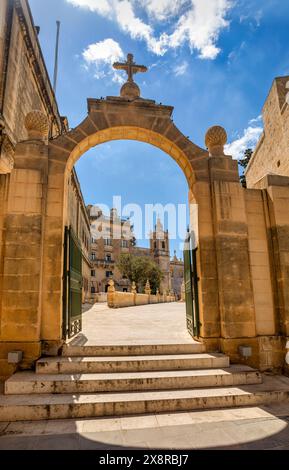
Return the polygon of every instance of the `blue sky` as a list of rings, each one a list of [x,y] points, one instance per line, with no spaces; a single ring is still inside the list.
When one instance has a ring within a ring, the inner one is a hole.
[[[122,72],[113,72],[111,63],[126,56],[127,52],[132,52],[137,62],[149,66],[148,74],[135,76],[144,97],[175,107],[174,120],[180,130],[198,145],[204,146],[204,138],[207,128],[215,124],[225,126],[229,139],[228,153],[237,159],[246,147],[254,146],[262,130],[261,110],[274,77],[289,74],[288,32],[289,28],[289,0],[61,0],[29,0],[36,25],[41,26],[40,39],[49,72],[52,78],[53,70],[56,20],[61,20],[61,33],[59,73],[57,96],[61,113],[68,116],[70,127],[76,126],[86,115],[86,99],[119,94],[121,82],[125,77]],[[77,169],[86,203],[104,203],[111,206],[113,195],[122,195],[124,203],[187,203],[187,184],[182,172],[171,158],[154,148],[137,142],[115,142],[97,147],[81,158],[77,165]],[[172,242],[172,249],[179,249],[179,240]]]

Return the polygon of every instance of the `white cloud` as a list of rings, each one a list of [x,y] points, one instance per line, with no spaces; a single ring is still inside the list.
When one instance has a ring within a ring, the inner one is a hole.
[[[231,51],[228,56],[228,64],[230,64],[234,61],[240,60],[239,59],[242,53],[245,49],[247,45],[246,42],[247,41],[242,41],[240,45],[241,46],[239,46]]]
[[[254,118],[249,121],[249,125],[258,124],[256,123],[261,123],[262,119],[262,115],[260,115],[256,118]]]
[[[157,54],[162,55],[160,44],[154,38],[153,33],[153,29],[147,24],[143,22],[140,18],[136,17],[131,2],[128,0],[123,0],[115,3],[115,9],[116,19],[118,24],[122,30],[130,35],[133,39],[137,39],[144,40],[148,45],[151,50]]]
[[[73,6],[81,8],[85,8],[89,10],[97,13],[103,15],[109,15],[110,11],[110,0],[67,0],[67,2],[72,4]]]
[[[175,76],[180,76],[184,75],[187,71],[188,69],[188,65],[189,65],[187,61],[184,61],[183,63],[176,65],[173,69],[173,70]]]
[[[147,12],[151,18],[160,21],[166,20],[174,15],[178,14],[180,10],[184,5],[188,3],[188,0],[140,0],[141,5]]]
[[[124,58],[124,54],[120,46],[117,42],[110,38],[103,41],[93,44],[89,45],[83,52],[83,56],[85,63],[88,68],[93,67],[95,75],[97,79],[103,78],[107,76],[111,76],[114,82],[123,83],[123,78],[117,71],[113,69],[112,64],[117,61]]]
[[[243,4],[239,4],[239,8],[242,13],[240,16],[240,23],[243,23],[248,21],[251,22],[251,26],[258,27],[260,27],[261,23],[262,18],[263,20],[264,13],[262,9],[257,10],[249,4],[248,4],[247,0]],[[254,20],[256,24],[252,24],[252,20]]]
[[[225,18],[231,6],[231,2],[227,0],[191,0],[192,4],[192,8],[179,19],[175,32],[170,36],[169,41],[170,46],[175,48],[182,45],[187,40],[192,51],[195,49],[199,52],[199,57],[203,59],[215,59],[221,50],[216,45],[221,30],[228,27],[229,23]]]
[[[257,11],[254,17],[255,20],[258,27],[261,25],[261,21],[263,17],[263,12],[264,11],[261,10]]]
[[[259,118],[253,119],[249,122],[249,127],[245,129],[242,136],[238,137],[235,141],[225,146],[225,153],[233,156],[233,158],[238,160],[244,158],[244,153],[246,149],[250,148],[254,149],[259,140],[260,137],[263,131],[263,128],[259,126],[257,127],[253,127],[250,124],[256,123],[260,121],[261,116],[257,117]]]
[[[159,56],[163,55],[170,49],[175,49],[187,43],[192,51],[197,51],[201,59],[215,59],[221,50],[217,45],[221,31],[229,26],[227,15],[232,5],[230,0],[110,0],[65,0],[76,7],[85,8],[116,22],[119,28],[134,39],[145,41],[149,50]],[[136,6],[140,12],[146,13],[157,22],[168,27],[162,33],[156,35],[153,27],[136,14]]]

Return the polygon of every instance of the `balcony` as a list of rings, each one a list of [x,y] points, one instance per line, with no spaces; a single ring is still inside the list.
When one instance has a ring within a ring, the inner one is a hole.
[[[94,266],[99,267],[103,267],[103,268],[107,267],[111,267],[115,264],[115,260],[97,259],[92,260]]]

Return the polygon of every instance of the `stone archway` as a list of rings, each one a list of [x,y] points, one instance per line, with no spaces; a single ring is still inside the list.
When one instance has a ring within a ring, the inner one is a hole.
[[[54,223],[51,223],[52,218],[47,214],[45,239],[52,241],[44,249],[44,258],[48,264],[52,253],[55,240],[56,222],[59,226],[59,237],[63,235],[63,228],[66,223],[66,181],[76,161],[87,151],[94,146],[114,140],[135,140],[148,143],[161,149],[176,161],[186,176],[189,188],[193,191],[198,179],[199,183],[208,184],[208,152],[195,145],[178,130],[172,119],[173,107],[158,105],[151,100],[138,99],[133,101],[123,98],[110,97],[105,100],[88,100],[88,116],[78,127],[54,140],[49,142],[49,161],[48,200],[53,200],[53,194],[61,195],[60,203],[51,205]],[[56,277],[56,271],[52,272],[44,270],[43,287],[48,286],[48,291],[52,291],[52,285]],[[46,319],[45,312],[51,312],[52,308],[47,304],[44,296],[42,325],[49,324],[49,318]],[[55,267],[59,273],[62,268],[62,261]],[[54,311],[59,311],[60,305],[55,306]],[[55,244],[55,253],[60,250]],[[48,294],[48,304],[52,299]],[[48,341],[53,339],[46,335]],[[60,182],[56,189],[56,181]],[[58,220],[54,219],[58,213]],[[50,213],[48,201],[48,213]],[[58,331],[61,325],[57,325]],[[52,255],[54,261],[56,256]]]
[[[104,100],[88,100],[88,116],[78,127],[54,140],[49,142],[49,159],[48,202],[47,213],[53,213],[54,224],[47,215],[45,227],[45,239],[49,242],[44,248],[44,261],[48,266],[54,260],[54,271],[44,269],[43,292],[47,289],[47,295],[44,295],[42,307],[42,323],[45,340],[54,340],[47,334],[51,331],[50,320],[50,312],[58,312],[57,318],[61,321],[61,305],[56,300],[53,307],[50,293],[58,273],[59,281],[58,288],[61,289],[61,280],[59,274],[62,268],[62,262],[55,264],[55,255],[59,250],[60,240],[63,236],[63,228],[65,224],[66,189],[66,179],[76,162],[86,151],[95,146],[113,140],[127,139],[145,142],[160,148],[178,163],[187,178],[191,201],[199,205],[198,225],[199,237],[198,259],[200,278],[199,288],[200,292],[201,338],[208,341],[214,349],[220,347],[219,339],[231,320],[221,321],[221,303],[226,305],[226,299],[220,297],[220,288],[223,283],[222,274],[226,267],[218,262],[218,248],[217,243],[218,217],[223,217],[216,212],[219,195],[214,187],[219,182],[230,182],[241,192],[238,176],[237,165],[230,157],[225,156],[223,151],[224,139],[224,130],[215,127],[208,135],[207,142],[211,154],[193,143],[181,133],[172,120],[173,107],[159,105],[151,100],[135,99],[131,100],[124,97],[109,97]],[[236,308],[251,308],[253,303],[250,283],[248,253],[240,263],[245,265],[244,271],[247,275],[249,282],[245,289],[242,307],[235,304]],[[254,320],[252,316],[245,332],[246,336],[254,336]],[[49,203],[49,199],[53,201],[53,193],[61,196],[59,204]],[[55,321],[54,326],[58,329],[52,333],[54,337],[57,332],[61,330],[61,324]],[[56,228],[59,233],[56,240]]]
[[[208,131],[206,142],[209,152],[192,143],[175,125],[172,118],[173,107],[157,104],[151,100],[125,96],[88,100],[88,115],[80,125],[55,139],[47,141],[47,125],[44,116],[38,112],[31,112],[26,121],[29,139],[17,145],[15,160],[15,168],[11,174],[8,206],[6,216],[6,240],[14,239],[10,262],[4,266],[3,277],[8,282],[19,252],[27,249],[31,256],[26,258],[22,269],[29,272],[29,280],[23,276],[13,288],[13,297],[10,288],[3,292],[1,319],[1,344],[13,343],[14,347],[25,351],[25,360],[28,365],[43,353],[56,354],[63,343],[62,336],[63,243],[67,209],[67,179],[76,161],[90,148],[112,140],[129,139],[148,143],[161,149],[178,163],[185,175],[188,182],[190,200],[198,204],[198,227],[199,239],[198,260],[201,333],[200,338],[211,350],[234,349],[234,355],[244,338],[256,338],[253,296],[249,260],[248,233],[245,220],[244,192],[239,183],[237,163],[223,153],[227,135],[222,128],[216,127]],[[239,284],[229,284],[234,277],[238,276]],[[18,318],[13,315],[12,307],[17,308]],[[28,281],[33,283],[33,291],[29,291]],[[17,227],[17,241],[15,241],[15,227]]]

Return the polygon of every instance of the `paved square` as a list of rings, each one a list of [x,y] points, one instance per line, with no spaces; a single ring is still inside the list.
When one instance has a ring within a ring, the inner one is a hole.
[[[149,344],[192,343],[192,338],[188,332],[186,326],[186,319],[185,304],[181,302],[177,303],[158,304],[118,309],[109,309],[106,304],[96,304],[87,310],[83,317],[83,331],[71,340],[70,344],[75,346],[104,345],[143,344]]]

